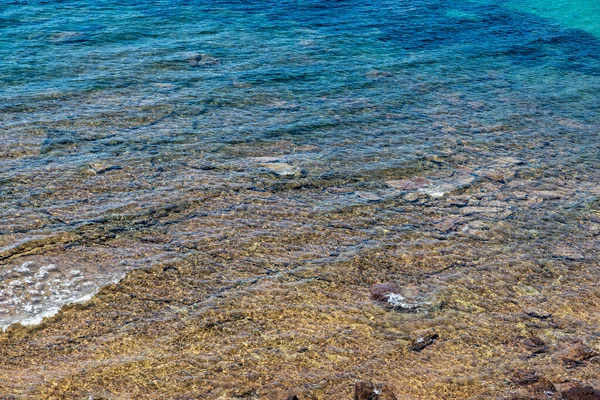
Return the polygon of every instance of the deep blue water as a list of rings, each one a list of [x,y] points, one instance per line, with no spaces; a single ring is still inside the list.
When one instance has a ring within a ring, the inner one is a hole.
[[[52,104],[52,118],[92,118],[102,113],[145,113],[139,108],[143,100],[151,108],[173,108],[168,117],[173,136],[192,135],[182,141],[247,140],[287,138],[329,141],[349,135],[371,136],[373,129],[395,141],[400,137],[420,142],[440,136],[432,127],[431,107],[448,106],[449,121],[488,124],[503,123],[524,109],[541,119],[529,128],[547,128],[550,119],[561,116],[594,122],[598,115],[598,86],[600,70],[600,39],[581,29],[562,28],[560,22],[521,12],[497,2],[379,1],[371,4],[355,1],[286,1],[282,2],[188,1],[121,2],[96,1],[14,1],[1,6],[0,54],[1,104],[5,121],[15,117],[10,111],[25,105],[29,120],[44,119],[49,98],[59,97],[62,102]],[[454,95],[464,102],[486,102],[485,110],[458,110],[447,102]],[[209,55],[215,62],[192,67],[188,59],[196,53]],[[222,116],[235,113],[235,124],[229,127]],[[291,103],[289,107],[272,106],[273,101]],[[347,99],[361,99],[362,105],[354,104]],[[94,151],[110,151],[94,144]],[[92,150],[86,144],[78,153]]]
[[[164,180],[153,178],[156,165],[173,171],[185,164],[228,171],[218,178],[233,185],[256,180],[256,169],[246,168],[248,156],[271,156],[279,144],[319,150],[308,155],[290,156],[289,160],[307,169],[309,177],[326,180],[338,176],[360,181],[399,178],[398,171],[439,156],[445,160],[448,169],[486,165],[500,157],[515,157],[557,176],[577,176],[590,183],[599,175],[596,168],[600,111],[600,47],[598,6],[590,2],[554,2],[551,10],[547,1],[527,2],[492,1],[384,0],[369,2],[353,0],[239,1],[21,0],[0,3],[0,196],[4,223],[2,248],[27,237],[58,229],[55,225],[33,228],[27,225],[39,210],[59,210],[65,222],[106,214],[105,204],[121,201],[160,203],[164,195],[183,189],[175,183],[185,172]],[[92,201],[97,186],[78,183],[78,196],[69,191],[82,168],[98,164],[121,170],[143,166],[136,173],[161,188],[155,195],[132,184],[126,190],[117,184]]]

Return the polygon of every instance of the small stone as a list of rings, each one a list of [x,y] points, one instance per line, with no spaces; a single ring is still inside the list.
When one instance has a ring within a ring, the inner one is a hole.
[[[394,283],[383,283],[379,284],[375,284],[370,287],[371,299],[383,302],[387,302],[390,294],[395,294],[400,292],[400,289],[398,285]]]
[[[444,233],[452,232],[457,230],[465,221],[465,219],[459,218],[449,218],[436,223],[434,226],[436,229]]]
[[[243,388],[236,389],[233,393],[233,397],[236,398],[245,398],[254,397],[256,393],[256,389],[254,388],[242,387]]]
[[[386,283],[380,284],[372,285],[370,290],[371,294],[371,298],[380,302],[387,307],[397,311],[410,312],[418,312],[425,303],[412,302],[407,302],[401,291],[402,291],[395,283]],[[416,296],[418,293],[418,289],[414,287],[407,287],[403,292],[407,293],[412,298],[411,292]]]
[[[541,309],[528,309],[524,310],[525,314],[533,318],[541,319],[544,320],[549,318],[553,315],[552,314]]]
[[[511,198],[517,200],[524,200],[528,198],[528,196],[526,192],[516,190],[516,191],[511,192]]]
[[[556,392],[556,388],[553,383],[546,378],[538,376],[537,373],[527,372],[522,381],[517,382],[513,382],[526,387],[526,390],[522,391],[519,395],[512,398],[512,400],[544,400],[552,398]],[[534,374],[528,376],[526,374]]]
[[[93,162],[88,165],[88,170],[86,171],[90,174],[95,175],[100,175],[111,171],[120,170],[124,169],[120,166],[116,165],[111,165],[104,162]]]
[[[450,196],[446,199],[446,203],[450,206],[460,207],[464,207],[468,205],[469,197],[463,196]]]
[[[356,195],[360,198],[366,200],[370,202],[377,202],[382,200],[381,196],[379,196],[376,194],[368,192],[358,191],[357,190]]]
[[[590,386],[575,386],[561,393],[564,400],[600,400],[600,391],[595,389]]]
[[[427,187],[433,183],[429,179],[421,177],[416,177],[411,179],[392,180],[384,182],[391,187],[400,190],[405,190],[409,191]]]
[[[538,191],[531,191],[530,194],[534,196],[538,197],[544,200],[558,200],[562,198],[563,197],[561,194],[554,191],[548,190],[542,190]]]
[[[250,156],[249,161],[256,163],[276,163],[281,161],[281,157],[273,156],[261,156],[259,157],[251,157]]]
[[[544,200],[542,198],[535,196],[529,196],[525,202],[526,205],[530,208],[540,208]]]
[[[535,393],[538,393],[546,395],[546,396],[554,394],[556,392],[556,388],[554,384],[546,378],[542,377],[540,377],[537,381],[532,384],[530,390]]]
[[[497,214],[504,210],[500,207],[490,207],[480,206],[482,207],[474,206],[466,206],[468,207],[461,208],[460,213],[466,216],[477,214],[485,214],[489,215],[492,214]]]
[[[567,245],[562,243],[559,243],[552,252],[554,256],[567,259],[576,261],[585,259],[585,255],[578,249],[576,247]]]
[[[391,389],[387,384],[383,383],[375,384],[370,381],[360,381],[355,384],[354,400],[397,400],[397,398]]]
[[[391,73],[386,71],[372,70],[367,73],[367,77],[373,79],[380,79],[392,77],[394,75]]]
[[[505,183],[505,181],[515,176],[515,171],[493,168],[486,168],[475,171],[477,175],[491,180],[495,182],[501,183]]]
[[[302,177],[306,176],[306,172],[304,169],[285,163],[263,163],[259,165],[267,170],[271,174],[277,177],[283,178],[284,177]]]
[[[565,367],[570,369],[579,367],[579,366],[583,365],[583,362],[578,360],[567,358],[562,358],[563,364]]]
[[[522,343],[528,350],[532,351],[532,354],[538,354],[546,352],[548,350],[546,345],[544,341],[536,337],[526,338]]]
[[[50,37],[51,40],[56,43],[72,43],[83,42],[89,39],[87,37],[84,33],[75,31],[67,31],[63,32],[59,32],[52,35]]]
[[[194,53],[188,55],[187,60],[190,66],[195,67],[209,66],[213,66],[219,64],[219,60],[213,57],[206,54]]]
[[[416,192],[411,192],[413,193],[409,193],[403,197],[405,201],[411,202],[413,203],[418,201],[421,199],[421,195],[420,194]]]
[[[538,381],[540,377],[538,373],[534,371],[526,371],[520,370],[515,373],[510,379],[514,384],[523,385],[529,385],[534,383]]]
[[[418,337],[410,344],[409,349],[412,351],[419,352],[431,345],[432,345],[439,336],[436,332],[431,332],[424,335]]]

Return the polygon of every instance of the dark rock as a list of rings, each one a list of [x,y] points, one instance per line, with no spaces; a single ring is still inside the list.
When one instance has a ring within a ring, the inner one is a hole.
[[[529,385],[534,383],[538,381],[540,377],[538,373],[534,371],[529,371],[519,370],[521,371],[516,371],[512,377],[510,377],[511,382],[518,385]]]
[[[517,395],[512,398],[512,400],[522,399],[537,400],[546,400],[554,397],[557,391],[553,383],[546,378],[539,376],[537,372],[529,371],[519,371],[510,379],[514,383],[526,387],[526,389],[522,391]]]
[[[166,273],[179,273],[179,271],[176,267],[172,266],[167,266],[163,268],[163,272]]]
[[[99,175],[112,171],[118,170],[122,170],[123,169],[122,167],[117,165],[112,165],[114,166],[110,166],[96,170],[94,170],[95,174]]]
[[[535,393],[543,394],[547,396],[556,393],[556,388],[554,384],[546,378],[540,377],[537,381],[532,384],[530,390]]]
[[[397,400],[397,398],[394,394],[390,387],[384,383],[376,384],[370,381],[360,381],[355,384],[354,400]]]
[[[595,389],[590,386],[577,386],[569,389],[561,393],[564,400],[600,400],[600,391]]]
[[[533,318],[541,319],[544,320],[549,318],[553,315],[552,314],[540,309],[529,309],[524,311],[527,315]]]
[[[299,400],[299,397],[296,395],[293,395],[286,397],[285,400]]]
[[[533,353],[531,354],[538,354],[542,353],[547,352],[548,349],[544,341],[536,337],[532,337],[526,339],[522,342],[525,347]]]
[[[434,343],[434,341],[440,336],[435,332],[431,332],[424,335],[418,337],[410,344],[409,349],[412,351],[419,352]]]
[[[390,294],[395,293],[399,293],[400,289],[398,285],[394,283],[383,283],[379,284],[373,284],[370,289],[371,299],[383,302],[387,302]]]
[[[206,54],[195,53],[188,56],[188,62],[190,66],[194,67],[213,66],[219,64],[219,60],[213,57]]]
[[[580,366],[583,365],[583,362],[578,360],[567,358],[562,358],[563,363],[566,368],[575,368]]]

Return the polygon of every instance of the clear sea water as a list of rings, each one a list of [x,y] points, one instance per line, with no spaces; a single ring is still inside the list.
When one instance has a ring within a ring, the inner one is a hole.
[[[596,1],[502,0],[458,1],[420,0],[280,0],[276,1],[170,0],[139,1],[123,0],[5,0],[0,5],[0,318],[4,326],[16,321],[35,322],[64,304],[90,295],[102,285],[120,278],[127,270],[169,260],[189,250],[188,244],[221,231],[223,227],[194,231],[166,223],[162,233],[171,237],[167,242],[137,241],[141,226],[124,222],[121,231],[102,241],[85,230],[121,215],[144,215],[167,204],[178,204],[212,190],[265,188],[273,182],[308,181],[314,187],[309,206],[325,211],[394,196],[384,182],[419,175],[445,180],[458,170],[475,177],[474,171],[497,166],[527,165],[519,180],[543,170],[558,189],[568,183],[570,192],[550,207],[555,214],[592,204],[599,195],[597,162],[600,125],[600,4]],[[351,188],[344,194],[318,197],[325,181]],[[279,168],[291,170],[278,177],[268,173]],[[552,236],[561,237],[560,228],[553,227]],[[589,256],[595,251],[593,246],[581,251]],[[533,178],[525,193],[540,182]],[[280,196],[283,203],[296,195]],[[532,226],[548,223],[531,220]]]

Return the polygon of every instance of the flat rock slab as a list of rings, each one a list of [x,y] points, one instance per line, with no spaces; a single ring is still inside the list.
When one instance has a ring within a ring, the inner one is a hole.
[[[393,180],[384,182],[389,186],[395,189],[402,190],[406,190],[408,191],[420,189],[432,185],[432,181],[426,178],[420,177],[417,177],[409,179]]]
[[[277,177],[301,177],[306,176],[306,171],[299,167],[290,164],[277,162],[270,162],[268,163],[263,163],[259,164],[262,168],[266,169],[269,173]]]
[[[374,193],[361,191],[358,191],[354,193],[360,198],[364,200],[366,200],[370,202],[378,202],[382,200],[382,197]]]

